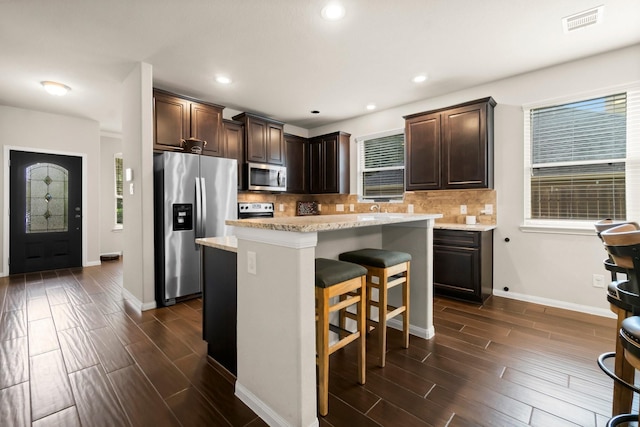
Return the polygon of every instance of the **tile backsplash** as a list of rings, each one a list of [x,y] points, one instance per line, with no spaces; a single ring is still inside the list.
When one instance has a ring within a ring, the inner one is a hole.
[[[385,203],[378,203],[381,212],[402,213],[408,213],[409,205],[413,205],[414,213],[443,213],[443,218],[435,221],[446,223],[464,223],[466,215],[475,215],[479,224],[496,224],[497,217],[496,204],[496,191],[492,189],[479,189],[475,190],[446,190],[406,192],[403,202]],[[357,195],[329,194],[314,195],[302,194],[273,194],[257,192],[239,192],[237,201],[246,202],[273,202],[275,206],[276,216],[295,216],[297,211],[297,201],[309,202],[316,201],[320,206],[320,215],[369,212],[373,203],[359,203]],[[460,214],[460,205],[465,205],[467,209],[467,214]],[[483,213],[487,204],[492,206],[492,213]],[[353,204],[353,211],[349,210]],[[343,211],[337,210],[342,207]]]

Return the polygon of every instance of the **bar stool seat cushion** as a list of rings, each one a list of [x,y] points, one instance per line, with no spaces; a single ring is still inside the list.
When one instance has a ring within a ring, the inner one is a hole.
[[[623,344],[626,350],[632,353],[635,357],[640,358],[640,316],[633,316],[627,318],[622,321],[620,332],[621,336],[624,337]]]
[[[339,254],[339,260],[381,268],[387,268],[405,262],[411,261],[411,255],[403,252],[368,248]]]
[[[362,266],[348,262],[322,258],[315,258],[315,284],[317,287],[326,288],[367,274],[367,270]]]

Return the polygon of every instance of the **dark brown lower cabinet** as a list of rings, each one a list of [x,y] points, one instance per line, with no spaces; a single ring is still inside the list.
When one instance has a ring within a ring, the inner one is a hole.
[[[434,292],[435,294],[474,302],[482,302],[492,294],[493,282],[493,230],[487,231],[471,231],[435,229],[433,233]]]

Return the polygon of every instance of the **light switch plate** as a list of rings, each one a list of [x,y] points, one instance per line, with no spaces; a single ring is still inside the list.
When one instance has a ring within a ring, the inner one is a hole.
[[[354,212],[354,204],[350,204],[349,207],[350,212]]]
[[[336,212],[343,212],[344,210],[344,204],[336,204]]]
[[[460,214],[465,215],[467,214],[467,205],[460,205]]]
[[[485,204],[484,214],[485,213],[487,215],[492,215],[493,213],[493,205],[491,204]]]
[[[414,205],[412,204],[408,204],[407,209],[407,210],[409,214],[413,214],[414,212]]]

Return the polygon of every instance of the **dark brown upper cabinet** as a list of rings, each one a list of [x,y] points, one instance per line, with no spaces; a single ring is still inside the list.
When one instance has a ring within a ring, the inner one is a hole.
[[[308,193],[309,189],[309,175],[308,171],[309,167],[309,141],[305,138],[293,135],[285,134],[284,139],[286,148],[287,170],[287,192],[301,194]]]
[[[350,181],[349,170],[349,148],[350,134],[342,132],[336,132],[330,134],[314,137],[309,140],[309,191],[311,194],[334,193],[348,194]]]
[[[278,165],[285,165],[284,123],[248,113],[243,113],[233,117],[233,120],[239,121],[244,124],[245,134],[245,158],[247,162],[264,163]]]
[[[495,101],[489,97],[441,109],[405,116],[406,152],[407,157],[406,172],[406,190],[493,188],[493,125]]]
[[[183,97],[160,90],[154,88],[154,150],[184,151],[181,146],[182,140],[191,137],[208,142],[203,148],[203,154],[214,156],[224,156],[224,142],[222,132],[222,111],[224,107],[213,104],[209,104]]]
[[[238,160],[238,189],[242,189],[244,182],[243,170],[244,156],[244,127],[242,123],[228,120],[223,120],[224,148],[225,157]]]

